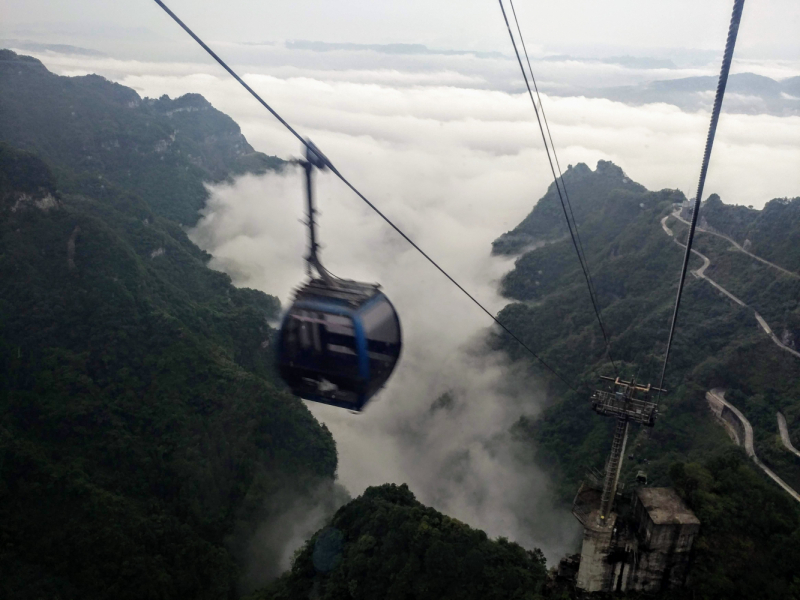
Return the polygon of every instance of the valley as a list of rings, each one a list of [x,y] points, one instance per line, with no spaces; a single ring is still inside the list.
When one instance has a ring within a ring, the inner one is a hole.
[[[586,475],[602,469],[613,425],[593,415],[588,400],[599,376],[613,373],[552,186],[517,226],[477,250],[486,262],[474,277],[507,327],[563,374],[574,390],[544,370],[505,333],[465,314],[414,265],[371,257],[404,276],[387,280],[408,317],[410,344],[404,366],[365,416],[333,416],[290,395],[274,371],[272,346],[288,269],[261,272],[265,292],[238,285],[246,269],[229,258],[230,275],[212,268],[211,227],[237,206],[222,201],[251,187],[279,194],[289,167],[284,160],[255,151],[232,120],[198,95],[151,99],[97,76],[54,76],[37,60],[2,50],[0,102],[0,269],[3,281],[0,308],[0,490],[1,590],[11,597],[114,598],[220,598],[379,597],[528,598],[555,597],[546,570],[577,544],[568,505]],[[702,522],[687,593],[700,598],[788,598],[799,589],[800,510],[792,497],[762,473],[769,471],[790,490],[800,489],[800,403],[800,259],[794,243],[800,229],[800,198],[771,200],[762,211],[733,206],[712,195],[701,207],[702,221],[658,425],[633,429],[622,481],[629,484],[644,470],[650,486],[673,486]],[[578,162],[564,173],[618,366],[624,376],[655,382],[663,355],[685,230],[676,209],[687,201],[679,189],[648,190],[607,159],[593,168]],[[743,449],[733,444],[708,409],[706,394],[719,388],[744,425]],[[413,278],[442,305],[419,319]],[[344,467],[360,488],[342,489],[342,463]],[[241,228],[261,226],[261,220],[240,219]]]

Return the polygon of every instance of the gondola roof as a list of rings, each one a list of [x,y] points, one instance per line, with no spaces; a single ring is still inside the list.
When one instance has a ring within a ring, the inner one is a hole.
[[[321,300],[330,301],[356,309],[380,292],[380,285],[341,279],[336,279],[330,282],[322,278],[313,278],[295,291],[294,302],[300,302],[306,300]]]

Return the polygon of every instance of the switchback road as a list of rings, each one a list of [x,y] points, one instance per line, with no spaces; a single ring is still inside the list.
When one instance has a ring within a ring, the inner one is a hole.
[[[744,436],[743,445],[746,453],[761,470],[800,503],[800,494],[786,483],[757,457],[754,447],[752,426],[745,416],[734,406],[724,398],[724,391],[717,389],[707,392],[706,396],[710,404],[716,402],[720,403],[726,407],[733,413],[740,423],[744,431]],[[737,439],[740,445],[742,445],[741,441]]]

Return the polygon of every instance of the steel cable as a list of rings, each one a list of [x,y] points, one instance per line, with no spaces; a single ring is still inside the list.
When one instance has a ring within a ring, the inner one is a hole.
[[[596,298],[588,271],[588,267],[585,263],[576,239],[577,224],[574,230],[568,214],[566,204],[558,183],[559,179],[555,169],[545,134],[545,129],[526,73],[512,32],[502,0],[498,0],[509,35],[535,112],[551,171],[573,245],[576,251],[583,274],[586,281],[592,306],[599,324],[609,357],[615,372],[619,375],[619,371],[611,353],[610,340],[603,323]],[[553,155],[556,150],[553,146]]]
[[[238,82],[308,149],[320,156],[328,168],[348,187],[416,250],[424,257],[454,285],[495,322],[504,331],[543,366],[572,390],[577,390],[552,367],[529,347],[437,263],[343,176],[333,165],[327,157],[305,139],[266,102],[207,45],[172,11],[166,6],[162,0],[154,0],[165,12]]]
[[[666,371],[669,359],[689,261],[692,249],[692,244],[699,212],[704,186],[726,86],[735,46],[744,3],[744,0],[734,0],[733,9],[717,88],[709,128],[693,210],[680,279],[660,381],[659,388],[663,388]]]
[[[586,267],[590,292],[596,300],[598,296],[595,289],[582,241],[572,207],[555,146],[549,126],[544,106],[540,96],[538,88],[519,23],[514,5],[513,0],[509,0],[513,15],[525,56],[531,78],[542,115],[542,117],[553,153],[559,178],[566,202],[575,230],[576,236],[580,250],[580,254]],[[613,363],[614,362],[610,352],[610,342],[606,340],[609,347],[609,355]],[[605,329],[601,320],[601,329]]]

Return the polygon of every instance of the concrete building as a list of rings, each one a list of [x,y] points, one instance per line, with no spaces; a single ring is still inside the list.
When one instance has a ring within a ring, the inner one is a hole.
[[[700,522],[672,488],[640,488],[631,495],[617,497],[613,510],[600,520],[602,490],[583,486],[574,500],[573,513],[584,526],[584,535],[576,582],[576,588],[589,592],[639,591],[654,592],[682,587],[686,580],[693,541],[699,530]]]
[[[573,515],[583,524],[584,532],[580,560],[575,577],[575,587],[586,592],[643,591],[653,592],[682,587],[686,582],[693,543],[701,523],[672,488],[646,488],[646,473],[639,471],[636,482],[643,486],[628,494],[618,494],[618,485],[622,469],[630,424],[653,427],[658,415],[658,398],[652,394],[663,394],[665,390],[616,378],[600,376],[605,389],[597,389],[590,398],[592,408],[598,415],[617,419],[602,485],[582,485],[573,504]],[[567,573],[575,571],[575,557],[568,557],[559,567],[556,579],[564,580]]]
[[[686,581],[693,542],[700,528],[700,521],[672,488],[643,488],[636,491],[633,507],[633,522],[635,526],[634,563],[628,581],[628,589],[646,591],[657,591],[682,587]]]

